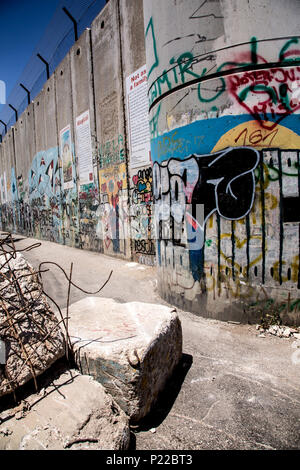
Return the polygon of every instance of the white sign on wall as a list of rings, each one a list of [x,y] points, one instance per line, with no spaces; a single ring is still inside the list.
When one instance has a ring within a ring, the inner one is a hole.
[[[77,146],[78,168],[79,173],[80,185],[86,184],[93,183],[94,179],[93,174],[93,166],[92,149],[89,111],[87,111],[82,114],[76,118],[76,136]]]
[[[129,135],[130,155],[130,167],[135,168],[147,165],[150,163],[150,137],[148,113],[147,80],[147,76],[146,65],[145,65],[126,78],[127,103]]]

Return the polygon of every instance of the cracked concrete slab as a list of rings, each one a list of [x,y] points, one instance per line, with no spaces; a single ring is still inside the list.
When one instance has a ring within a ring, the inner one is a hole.
[[[5,419],[5,413],[0,413],[0,450],[61,450],[65,449],[72,450],[125,450],[129,447],[130,435],[129,426],[127,417],[101,385],[89,376],[84,376],[74,369],[63,373],[38,394],[34,394],[27,398],[25,406],[8,419]]]

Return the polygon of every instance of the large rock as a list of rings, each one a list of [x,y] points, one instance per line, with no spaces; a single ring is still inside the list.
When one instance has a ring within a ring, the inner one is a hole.
[[[0,366],[0,396],[11,392],[29,380],[43,372],[65,353],[65,341],[58,321],[48,304],[45,296],[42,292],[42,285],[34,271],[22,255],[18,253],[15,258],[10,259],[10,255],[0,255],[0,326],[1,360],[5,365]]]
[[[130,438],[130,431],[127,417],[99,383],[95,381],[89,376],[83,376],[73,369],[62,374],[49,386],[42,390],[40,394],[31,395],[26,401],[23,411],[19,411],[12,417],[1,422],[5,417],[5,412],[0,414],[0,450],[53,450],[74,449],[121,450],[128,449]]]
[[[70,306],[69,311],[69,332],[75,355],[75,359],[82,373],[91,375],[105,387],[130,418],[132,422],[137,422],[148,413],[180,359],[182,355],[182,336],[181,323],[175,310],[161,305],[136,302],[128,303],[118,303],[111,299],[96,297],[88,297]]]

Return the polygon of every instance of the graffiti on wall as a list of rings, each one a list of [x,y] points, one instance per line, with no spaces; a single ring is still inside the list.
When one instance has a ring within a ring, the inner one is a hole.
[[[300,152],[296,149],[265,149],[260,141],[256,148],[240,147],[223,150],[202,156],[192,155],[185,159],[167,159],[160,163],[154,162],[154,197],[158,204],[155,208],[157,226],[159,230],[158,261],[161,266],[163,280],[177,293],[182,293],[186,299],[193,301],[203,290],[212,295],[214,299],[223,295],[232,297],[240,300],[254,298],[258,295],[264,296],[263,289],[259,295],[256,287],[260,284],[275,290],[274,299],[280,297],[280,303],[286,305],[286,294],[278,292],[278,285],[289,289],[293,286],[300,288],[299,243],[299,222]],[[200,213],[202,224],[202,232],[196,217],[192,216],[193,203],[204,203],[204,211]],[[285,130],[289,143],[299,144],[292,132]],[[240,135],[243,123],[231,131],[231,139]],[[229,138],[225,135],[216,146],[214,150],[222,148]],[[228,157],[232,158],[232,164],[223,165]],[[202,250],[193,250],[193,245],[196,241],[195,249],[198,245]],[[223,175],[217,172],[222,168],[226,169]],[[251,122],[246,128],[251,135]],[[220,200],[226,205],[220,210]],[[285,132],[279,127],[277,132]],[[214,172],[214,162],[218,164]],[[289,305],[293,302],[291,296]]]
[[[58,155],[58,149],[55,147],[47,150],[38,152],[33,159],[28,175],[29,197],[29,202],[31,209],[31,215],[33,231],[34,235],[38,238],[44,238],[53,241],[61,241],[61,173]]]
[[[100,197],[98,188],[95,183],[89,183],[91,184],[80,185],[80,190],[78,194],[78,207],[79,229],[79,244],[80,248],[103,252],[103,247],[102,239],[99,235],[97,231],[98,220],[100,204]]]
[[[166,238],[177,244],[182,244],[182,239],[186,222],[188,222],[188,242],[190,250],[201,250],[204,243],[204,229],[206,221],[216,210],[220,217],[230,220],[237,220],[245,217],[250,211],[253,205],[255,182],[254,171],[258,164],[259,156],[256,150],[246,147],[230,148],[223,151],[208,155],[193,155],[183,160],[169,159],[167,163],[161,164],[155,162],[153,167],[154,175],[155,220],[159,231],[159,239]],[[162,227],[162,222],[166,222],[167,234]]]
[[[62,220],[61,226],[62,236],[65,244],[69,246],[78,246],[79,242],[78,202],[76,170],[74,145],[71,138],[71,126],[70,124],[60,131],[60,152],[62,164],[61,204]]]
[[[113,166],[109,168],[99,170],[99,178],[101,197],[100,211],[97,230],[103,239],[106,252],[107,250],[121,254],[126,254],[126,246],[128,239],[128,221],[127,198],[128,198],[127,187],[126,164],[122,164]]]
[[[123,135],[119,134],[119,135],[112,139],[98,144],[97,155],[97,160],[101,169],[106,168],[112,165],[119,164],[125,162],[124,143],[124,139]]]
[[[136,173],[132,176],[131,187],[131,202],[130,206],[131,224],[131,233],[134,245],[133,248],[135,253],[139,255],[138,258],[143,264],[147,264],[145,255],[155,255],[154,227],[153,224],[153,193],[152,189],[153,181],[152,167],[147,167],[143,169],[136,170]]]
[[[198,102],[207,105],[203,111],[207,111],[209,104],[211,111],[218,111],[218,100],[223,96],[231,97],[232,104],[237,104],[236,114],[246,112],[259,122],[262,127],[271,130],[275,128],[278,123],[300,109],[300,38],[296,37],[280,40],[269,40],[276,44],[273,48],[278,51],[276,57],[272,58],[272,63],[263,56],[261,42],[255,37],[250,38],[249,43],[244,46],[239,45],[230,47],[230,58],[226,59],[226,51],[222,49],[213,52],[196,54],[191,49],[187,50],[178,46],[180,52],[176,55],[169,58],[168,65],[161,65],[153,17],[151,17],[146,28],[145,37],[151,64],[149,68],[148,78],[155,69],[158,77],[151,82],[148,93],[150,107],[156,103],[160,106],[159,101],[166,95],[189,85],[189,81],[194,85],[177,102],[181,103],[192,92],[196,92]],[[158,108],[150,119],[150,128],[152,132],[152,138],[158,135],[153,133],[157,127]],[[178,36],[172,40],[178,44],[194,35]],[[202,37],[202,42],[195,36],[195,45],[208,40]],[[172,43],[171,39],[164,45]],[[220,60],[219,55],[225,58]]]
[[[161,291],[165,297],[188,307],[194,302],[193,310],[199,311],[200,294],[209,293],[209,301],[218,297],[240,301],[257,296],[266,297],[263,289],[267,287],[274,299],[279,297],[284,305],[297,305],[297,291],[300,287],[299,250],[300,199],[299,130],[300,98],[300,36],[291,35],[260,40],[254,27],[249,40],[233,41],[230,28],[226,33],[228,10],[223,9],[222,2],[200,1],[197,10],[194,2],[188,2],[184,11],[180,3],[176,10],[183,13],[182,28],[174,33],[174,28],[160,34],[160,18],[165,18],[166,9],[160,17],[154,7],[146,25],[145,34],[149,88],[148,92],[150,115],[151,147],[154,187],[153,192],[157,247]],[[200,35],[194,31],[195,19],[203,25]],[[209,31],[205,30],[204,17],[211,21]]]

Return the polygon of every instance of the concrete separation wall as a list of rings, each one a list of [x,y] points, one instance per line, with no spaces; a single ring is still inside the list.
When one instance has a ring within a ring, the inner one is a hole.
[[[300,190],[300,93],[300,39],[297,20],[300,13],[300,3],[296,0],[238,0],[110,0],[88,29],[81,36],[47,82],[41,92],[6,135],[0,147],[1,228],[150,265],[157,264],[159,292],[164,298],[182,308],[205,316],[234,321],[256,321],[266,315],[275,320],[280,316],[284,322],[300,324],[299,212]]]
[[[151,146],[154,180],[155,221],[158,237],[157,251],[160,294],[169,301],[185,309],[219,319],[245,321],[266,315],[275,320],[279,314],[285,322],[300,323],[299,306],[300,273],[299,266],[299,195],[300,181],[299,170],[300,128],[299,124],[300,40],[297,19],[300,13],[300,2],[292,0],[283,3],[278,0],[219,0],[209,1],[187,0],[144,0],[145,33],[150,111]]]
[[[145,64],[144,25],[142,0],[126,1],[110,0],[92,24],[81,36],[47,82],[40,93],[19,118],[16,124],[4,138],[0,148],[1,229],[111,255],[153,264],[155,255],[154,243],[143,251],[142,247],[148,243],[148,229],[140,222],[140,212],[147,213],[145,224],[150,227],[151,222],[149,216],[152,212],[151,197],[138,197],[136,189],[141,193],[146,192],[136,178],[138,171],[142,172],[150,166],[149,152],[132,171],[130,160],[129,134],[126,84],[128,78]],[[133,196],[135,201],[141,200],[143,207],[130,211],[130,201]],[[147,186],[147,192],[152,195],[152,181]],[[144,125],[148,126],[148,118],[144,113],[143,118]],[[133,243],[132,230],[138,243]]]

